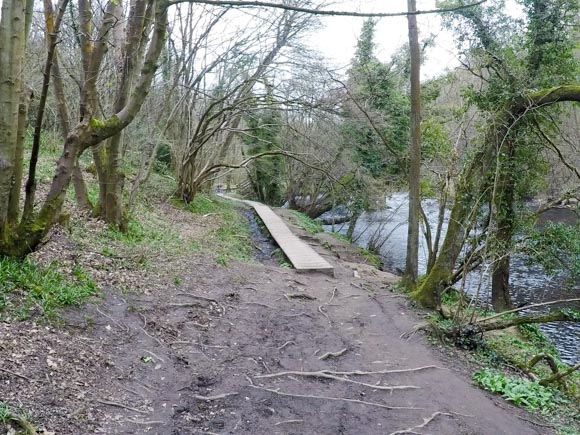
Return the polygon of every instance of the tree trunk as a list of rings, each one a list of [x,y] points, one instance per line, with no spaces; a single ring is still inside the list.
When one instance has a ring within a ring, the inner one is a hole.
[[[3,77],[0,81],[0,240],[5,239],[11,231],[8,224],[8,215],[11,192],[15,174],[15,161],[18,138],[18,111],[20,102],[22,86],[22,70],[24,55],[26,31],[25,20],[25,5],[23,0],[4,0],[2,4],[2,14],[0,22],[0,71]]]
[[[524,95],[506,103],[504,109],[498,112],[495,119],[489,125],[484,143],[474,154],[472,158],[464,167],[459,180],[446,234],[439,255],[426,279],[417,290],[413,293],[413,297],[427,308],[436,308],[440,302],[440,294],[451,282],[454,268],[467,236],[472,228],[477,213],[480,207],[480,198],[484,196],[487,183],[487,176],[495,161],[497,151],[502,143],[508,136],[513,126],[525,113],[529,113],[538,107],[543,107],[563,101],[580,101],[580,85],[564,85],[552,88],[544,89]]]
[[[411,75],[410,79],[411,89],[411,123],[409,157],[409,213],[406,257],[405,280],[410,287],[414,286],[417,280],[418,272],[419,230],[420,208],[420,180],[421,150],[421,135],[420,126],[421,122],[420,79],[420,53],[416,15],[408,15],[408,31],[411,61]],[[416,12],[416,0],[408,0],[408,12]]]
[[[25,91],[21,97],[21,101],[19,106],[18,117],[17,140],[15,153],[14,166],[14,181],[11,189],[8,212],[8,226],[15,226],[18,222],[20,214],[20,200],[22,185],[23,174],[24,146],[26,130],[28,107],[29,102],[32,98],[32,91]]]

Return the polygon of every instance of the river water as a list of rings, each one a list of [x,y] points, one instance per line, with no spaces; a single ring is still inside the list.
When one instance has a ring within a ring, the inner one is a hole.
[[[406,193],[396,193],[387,199],[385,209],[370,213],[363,214],[358,221],[353,236],[357,244],[366,248],[373,239],[377,237],[384,239],[380,252],[385,269],[395,271],[403,269],[405,264],[408,211],[408,197]],[[537,303],[580,296],[580,285],[570,285],[564,276],[549,277],[540,266],[526,264],[525,259],[516,255],[512,259],[510,274],[511,296],[515,306],[527,303]],[[554,322],[539,326],[554,343],[560,354],[563,361],[572,364],[580,361],[580,324],[571,322]],[[485,303],[490,301],[490,276],[485,265],[479,269],[469,274],[466,280],[465,290],[468,294],[477,296],[479,300]],[[431,226],[435,228],[438,216],[438,203],[434,200],[424,200],[423,207]],[[427,252],[425,239],[421,235],[419,255],[419,271],[424,274],[426,270]],[[336,231],[345,234],[348,224],[331,226],[324,226],[326,231]],[[449,214],[446,213],[443,229],[445,231]]]

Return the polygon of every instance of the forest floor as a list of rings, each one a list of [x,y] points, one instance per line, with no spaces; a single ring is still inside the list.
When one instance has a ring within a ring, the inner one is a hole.
[[[56,230],[32,260],[43,265],[57,261],[62,269],[81,267],[100,285],[100,293],[83,304],[60,311],[58,321],[44,321],[39,306],[29,306],[27,319],[17,321],[5,315],[0,323],[0,401],[17,406],[44,434],[315,434],[319,435],[428,433],[437,434],[552,434],[552,429],[524,411],[472,385],[470,366],[453,352],[443,352],[418,333],[407,340],[400,337],[423,319],[405,297],[394,292],[395,276],[371,267],[358,249],[326,233],[313,235],[292,224],[294,231],[336,267],[334,276],[318,273],[301,274],[272,260],[252,261],[242,246],[253,243],[246,235],[228,235],[238,253],[223,253],[220,243],[229,224],[217,213],[192,213],[166,201],[154,205],[156,219],[149,223],[163,244],[170,237],[172,246],[188,246],[187,250],[159,248],[141,244],[151,234],[132,230],[141,237],[98,239],[105,226],[87,216],[79,227]]]

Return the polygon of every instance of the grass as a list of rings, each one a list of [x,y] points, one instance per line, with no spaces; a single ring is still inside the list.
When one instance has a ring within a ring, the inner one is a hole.
[[[72,272],[72,277],[66,279],[54,262],[45,268],[39,267],[27,260],[16,260],[5,258],[0,258],[0,319],[2,312],[14,314],[18,319],[25,319],[31,316],[33,312],[39,309],[41,315],[49,319],[57,319],[57,309],[71,305],[77,305],[97,292],[97,287],[89,275],[81,267],[75,267]]]
[[[9,404],[9,403],[0,401],[0,430],[4,429],[8,433],[22,434],[25,435],[37,433],[35,427],[30,422],[30,417],[23,411],[16,407]],[[15,429],[21,429],[17,432],[8,428],[12,426]]]
[[[321,223],[296,210],[291,210],[292,215],[293,215],[291,220],[301,228],[311,234],[315,234],[323,232],[323,227]]]
[[[187,204],[178,201],[174,203],[195,214],[206,216],[214,215],[218,222],[217,227],[204,235],[195,245],[201,253],[212,256],[218,265],[227,266],[228,262],[234,260],[244,262],[251,260],[251,237],[246,218],[240,213],[232,201],[225,200],[216,196],[201,193],[196,195],[193,201]]]

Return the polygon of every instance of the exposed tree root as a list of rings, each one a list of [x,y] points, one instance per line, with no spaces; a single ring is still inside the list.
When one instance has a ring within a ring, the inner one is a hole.
[[[357,381],[335,375],[328,371],[323,370],[321,371],[312,372],[296,371],[289,371],[264,375],[255,376],[256,379],[272,378],[286,376],[297,376],[319,378],[329,379],[364,386],[373,389],[390,391],[397,390],[418,389],[421,387],[415,386],[388,386],[376,385]]]
[[[354,399],[333,397],[324,396],[308,395],[294,394],[266,388],[254,385],[249,385],[249,387],[253,388],[258,390],[265,391],[281,396],[298,398],[315,399],[333,401],[337,401],[353,403],[357,403],[363,405],[372,406],[390,410],[418,410],[423,408],[411,407],[407,407],[391,406],[380,403],[375,402],[371,402]]]
[[[274,424],[274,426],[278,426],[284,424],[302,423],[304,422],[304,420],[296,419],[292,420],[288,420],[279,422]]]
[[[193,395],[193,398],[204,401],[211,401],[224,399],[231,396],[235,396],[239,394],[238,392],[232,392],[228,393],[225,393],[212,396]]]
[[[430,417],[424,418],[423,423],[403,430],[399,430],[391,433],[389,435],[412,434],[421,434],[414,430],[419,429],[426,427],[430,423],[438,416],[442,415],[443,416],[452,416],[452,414],[438,411],[434,413]]]
[[[322,355],[317,359],[321,360],[325,360],[329,358],[337,358],[345,354],[348,350],[347,348],[344,348],[340,350],[335,352],[327,352]]]
[[[277,348],[277,350],[282,350],[286,347],[292,344],[297,344],[293,341],[286,341],[286,342]]]

